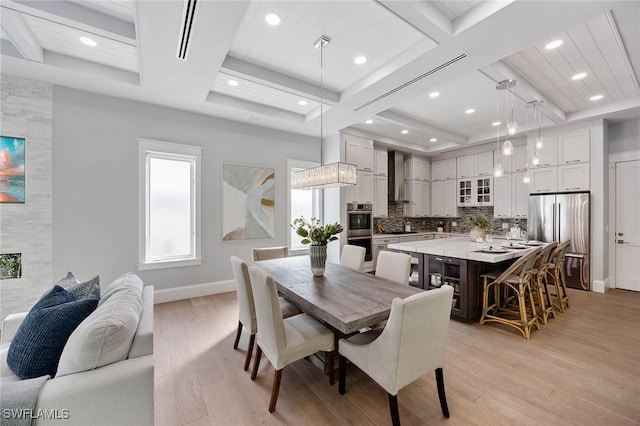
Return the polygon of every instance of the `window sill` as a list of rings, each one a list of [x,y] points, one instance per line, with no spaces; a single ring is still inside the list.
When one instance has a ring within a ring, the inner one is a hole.
[[[197,258],[195,259],[190,259],[172,260],[152,262],[142,263],[138,263],[138,270],[146,270],[161,269],[179,267],[196,266],[201,264],[201,258]]]

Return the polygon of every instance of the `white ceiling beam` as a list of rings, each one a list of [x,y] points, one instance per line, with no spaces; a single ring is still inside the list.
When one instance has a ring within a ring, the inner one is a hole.
[[[419,130],[428,134],[432,134],[435,137],[441,138],[457,144],[467,144],[467,138],[461,135],[450,132],[421,121],[411,118],[397,112],[390,110],[386,110],[376,115],[377,118],[384,121]]]
[[[394,0],[375,0],[378,4],[439,44],[451,38],[452,32],[452,22],[436,8],[428,2],[410,2]]]
[[[135,46],[136,42],[135,25],[130,23],[68,1],[36,1],[2,0],[3,11],[11,10],[81,30],[85,32]]]
[[[516,0],[507,0],[505,1],[483,1],[465,13],[454,20],[452,24],[452,36],[454,36],[469,29],[484,20],[497,13],[504,8],[508,6]],[[496,28],[498,33],[505,34],[500,28]]]
[[[209,102],[227,106],[241,110],[248,111],[267,116],[301,123],[305,121],[305,117],[303,115],[283,110],[269,106],[234,97],[228,96],[220,93],[210,92],[206,99]]]
[[[23,18],[20,13],[14,11],[9,9],[3,9],[0,16],[2,28],[13,43],[16,48],[25,59],[37,62],[43,62],[44,58],[44,52],[42,47],[33,33]]]
[[[640,97],[633,98],[627,99],[580,111],[578,111],[567,114],[567,123],[593,119],[603,118],[617,113],[620,117],[636,117],[640,116]]]
[[[256,65],[233,57],[227,56],[222,65],[222,70],[227,73],[260,84],[305,98],[319,102],[321,97],[320,83],[314,84]],[[324,88],[322,95],[326,103],[333,104],[339,103],[340,93]]]
[[[56,67],[63,69],[71,70],[107,80],[118,81],[124,83],[139,85],[140,83],[139,75],[136,73],[86,60],[48,51],[44,52],[44,63]]]

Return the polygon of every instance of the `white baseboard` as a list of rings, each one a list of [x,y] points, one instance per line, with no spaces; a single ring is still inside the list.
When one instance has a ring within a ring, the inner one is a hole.
[[[163,303],[210,295],[232,291],[236,290],[235,281],[233,280],[225,280],[227,281],[222,281],[177,287],[166,289],[155,290],[154,295],[154,304]]]
[[[610,280],[608,276],[605,280],[594,280],[593,283],[592,291],[594,292],[603,293],[607,292],[610,288]]]

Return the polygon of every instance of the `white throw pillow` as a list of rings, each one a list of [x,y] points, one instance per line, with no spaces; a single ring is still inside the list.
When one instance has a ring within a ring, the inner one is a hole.
[[[58,366],[56,377],[93,369],[126,359],[134,337],[142,310],[142,294],[143,282],[134,274],[128,273],[121,276],[108,286],[96,310],[80,324],[70,336],[63,350]]]

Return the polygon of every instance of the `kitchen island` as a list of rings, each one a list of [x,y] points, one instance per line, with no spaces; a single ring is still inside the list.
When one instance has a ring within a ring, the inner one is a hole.
[[[495,240],[491,243],[482,243],[472,242],[467,236],[433,240],[427,240],[390,244],[387,249],[407,253],[412,256],[413,268],[411,272],[418,275],[412,281],[412,285],[428,290],[447,284],[454,287],[454,298],[452,304],[452,317],[458,319],[467,321],[475,319],[480,316],[482,283],[480,275],[493,270],[504,270],[514,260],[533,250],[536,246],[522,246],[519,241]]]

